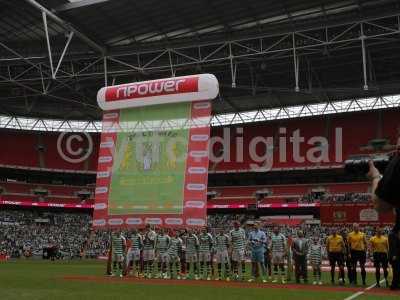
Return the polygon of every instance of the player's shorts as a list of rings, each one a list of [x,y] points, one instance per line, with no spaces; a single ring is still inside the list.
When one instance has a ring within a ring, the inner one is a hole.
[[[123,262],[124,260],[124,255],[122,254],[113,253],[112,256],[112,261],[115,262]]]
[[[272,257],[271,261],[273,265],[277,265],[284,264],[284,259],[285,255],[284,252],[272,252]]]
[[[129,249],[127,255],[127,260],[130,261],[140,261],[140,250],[135,250]]]
[[[357,264],[358,261],[361,264],[365,264],[366,262],[366,252],[364,251],[351,250],[351,260],[353,264]]]
[[[156,257],[155,259],[159,262],[166,262],[167,260],[167,255],[169,255],[165,252],[158,252],[156,253]]]
[[[198,260],[197,254],[195,252],[194,254],[186,253],[185,260],[186,258],[186,263],[196,263]]]
[[[254,262],[260,263],[264,263],[264,251],[260,250],[255,250],[257,251],[252,251],[251,254],[251,261]]]
[[[331,266],[335,266],[337,263],[339,266],[343,266],[344,264],[344,257],[343,253],[339,252],[330,252],[329,255],[329,262]]]
[[[209,252],[199,252],[199,262],[207,262],[211,261],[211,253]]]
[[[232,260],[236,262],[241,262],[245,260],[245,250],[237,250],[233,249],[232,252]]]
[[[373,253],[373,259],[375,268],[376,267],[382,266],[383,268],[387,268],[388,266],[388,257],[387,253],[378,252],[374,252],[376,253]]]
[[[167,263],[173,263],[180,262],[180,259],[178,255],[170,255],[166,254],[165,257]]]
[[[322,263],[321,259],[310,259],[310,265],[315,266],[320,266]]]
[[[154,260],[155,256],[155,251],[152,249],[148,250],[143,250],[143,261],[150,261]]]
[[[216,262],[219,264],[222,263],[220,264],[224,263],[224,264],[229,262],[229,258],[228,251],[226,250],[224,251],[217,251],[215,255]]]

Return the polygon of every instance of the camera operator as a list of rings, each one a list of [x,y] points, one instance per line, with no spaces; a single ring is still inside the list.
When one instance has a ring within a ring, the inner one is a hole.
[[[400,136],[396,147],[397,149],[385,170],[384,174],[382,176],[371,160],[369,163],[369,171],[367,175],[371,180],[371,184],[372,198],[375,204],[375,208],[380,212],[388,211],[394,208],[395,212],[395,225],[389,236],[389,259],[392,265],[393,271],[393,280],[391,285],[391,289],[400,289],[400,190],[399,186],[400,180]]]

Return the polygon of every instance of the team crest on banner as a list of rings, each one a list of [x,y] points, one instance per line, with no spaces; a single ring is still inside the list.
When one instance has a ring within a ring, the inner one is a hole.
[[[347,215],[345,211],[334,211],[333,216],[334,221],[337,222],[342,222],[346,221],[347,217]]]

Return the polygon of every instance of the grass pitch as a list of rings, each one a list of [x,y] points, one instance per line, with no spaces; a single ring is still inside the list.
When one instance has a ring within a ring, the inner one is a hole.
[[[174,300],[178,299],[193,300],[221,299],[225,300],[262,299],[284,300],[288,299],[309,300],[344,300],[364,288],[354,289],[337,288],[327,285],[321,288],[310,285],[295,285],[291,283],[280,286],[269,284],[246,284],[232,282],[228,284],[223,283],[191,281],[159,281],[111,278],[104,276],[105,263],[96,261],[67,261],[57,262],[17,260],[0,263],[0,300],[21,300],[25,299],[34,300],[57,299],[55,300],[70,299],[78,300],[83,299],[93,300],[110,299],[137,299]],[[400,293],[393,293],[383,288],[381,289],[373,289],[355,298],[361,300],[400,300]],[[97,280],[67,280],[68,277],[97,278]],[[369,276],[368,285],[373,284],[373,277]],[[328,282],[328,274],[324,274],[325,282]]]

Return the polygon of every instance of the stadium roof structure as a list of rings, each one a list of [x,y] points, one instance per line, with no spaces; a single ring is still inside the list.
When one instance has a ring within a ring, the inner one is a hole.
[[[226,0],[144,0],[140,1],[120,0],[0,0],[1,8],[0,17],[0,112],[2,116],[85,120],[92,121],[101,119],[101,112],[96,103],[96,91],[105,85],[200,73],[214,73],[220,81],[221,92],[213,107],[215,116],[233,116],[231,121],[251,110],[255,121],[259,112],[278,111],[289,116],[290,107],[298,107],[296,115],[317,107],[335,108],[334,104],[348,101],[359,106],[363,99],[379,99],[379,108],[399,106],[399,101],[386,105],[385,96],[400,94],[400,3],[395,0],[376,0],[372,1],[350,0],[335,1],[325,0],[269,0],[230,1]]]

